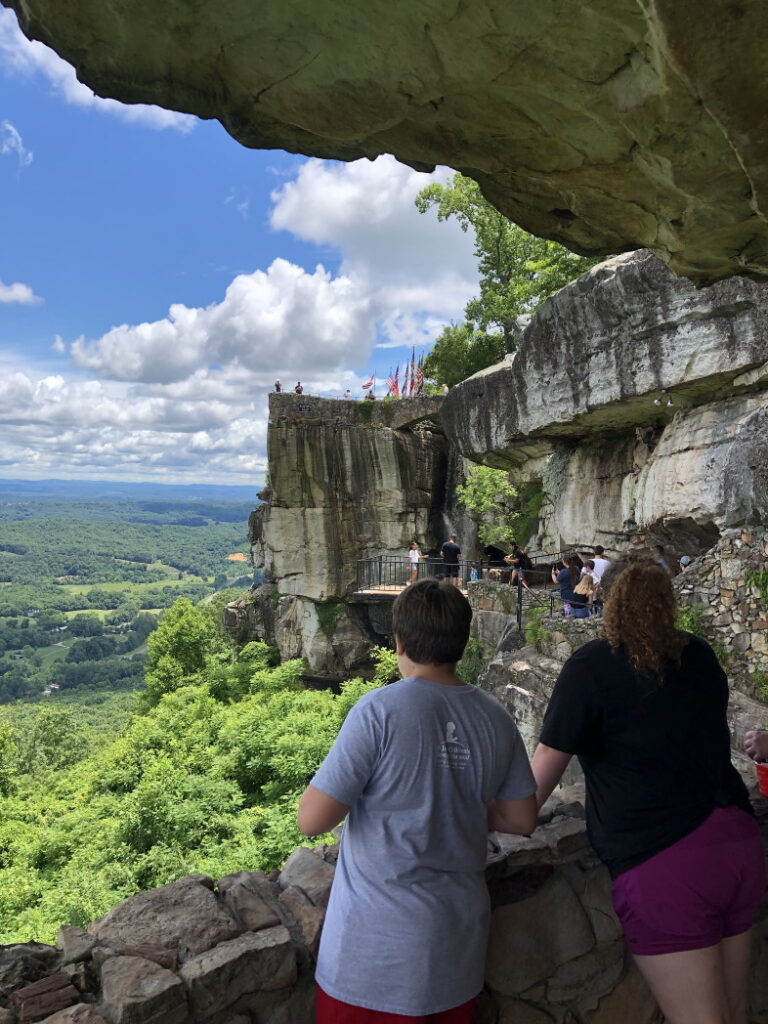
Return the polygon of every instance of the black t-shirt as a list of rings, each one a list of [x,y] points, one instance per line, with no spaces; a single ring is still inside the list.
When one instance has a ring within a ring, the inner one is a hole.
[[[588,834],[594,848],[614,877],[660,852],[697,828],[716,807],[736,805],[751,813],[747,790],[731,762],[726,710],[728,701],[728,680],[708,643],[692,635],[683,650],[679,667],[669,666],[662,684],[652,687],[638,679],[623,652],[613,653],[606,639],[588,642],[566,662],[554,687],[541,732],[541,742],[560,751],[577,755],[586,779]]]
[[[461,551],[459,545],[451,541],[447,541],[442,545],[441,550],[445,564],[458,564]]]

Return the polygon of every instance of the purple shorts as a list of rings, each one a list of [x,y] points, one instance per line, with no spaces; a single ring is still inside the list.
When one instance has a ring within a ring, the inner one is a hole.
[[[704,948],[718,944],[721,940],[749,930],[765,891],[766,883],[765,858],[757,824],[751,816],[736,806],[715,810],[702,825],[674,844],[616,878],[613,884],[613,905],[624,931],[629,950],[635,955],[655,955]]]

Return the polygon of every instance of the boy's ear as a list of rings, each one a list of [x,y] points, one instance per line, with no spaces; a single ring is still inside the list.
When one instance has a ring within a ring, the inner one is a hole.
[[[405,653],[404,648],[400,640],[399,636],[395,635],[394,637],[395,643],[395,651],[396,655],[401,656]]]

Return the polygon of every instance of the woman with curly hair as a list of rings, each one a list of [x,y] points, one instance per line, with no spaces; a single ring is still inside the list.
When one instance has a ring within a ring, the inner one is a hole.
[[[751,925],[765,889],[765,867],[761,842],[744,784],[731,763],[727,720],[728,682],[715,654],[704,640],[676,629],[676,605],[668,573],[653,563],[622,564],[606,573],[605,638],[587,643],[567,661],[555,685],[532,762],[540,806],[555,788],[572,756],[577,755],[586,779],[587,834],[613,877],[613,903],[631,950],[669,1024],[746,1024]]]

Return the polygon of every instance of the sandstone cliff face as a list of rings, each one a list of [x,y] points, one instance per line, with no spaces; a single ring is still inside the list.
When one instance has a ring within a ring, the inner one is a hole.
[[[382,639],[388,630],[376,608],[349,601],[356,588],[358,559],[386,554],[405,555],[410,540],[417,539],[423,552],[437,550],[445,538],[451,508],[451,478],[461,471],[436,423],[442,398],[404,399],[391,402],[344,402],[284,394],[270,396],[268,501],[252,516],[251,535],[256,561],[277,586],[259,589],[251,598],[257,609],[240,615],[264,626],[277,643],[283,658],[304,657],[311,674],[341,678],[369,658],[370,642]]]
[[[297,4],[232,0],[226,4],[168,2],[159,10],[153,0],[81,0],[75,5],[53,0],[1,0],[16,11],[25,33],[54,47],[97,93],[125,101],[152,103],[217,119],[242,144],[347,160],[389,153],[420,169],[446,163],[475,178],[503,212],[534,233],[559,240],[579,251],[605,254],[645,245],[654,249],[679,272],[701,280],[748,272],[764,275],[768,266],[768,144],[762,126],[768,101],[768,80],[763,73],[768,11],[761,0],[745,0],[725,6],[715,0],[594,0],[588,5],[549,0],[444,5],[422,0],[396,5],[383,0],[316,1]]]
[[[633,535],[671,541],[689,554],[709,548],[723,529],[746,522],[761,522],[768,513],[768,288],[738,278],[698,290],[689,281],[677,278],[648,251],[607,260],[545,302],[530,321],[516,356],[461,383],[447,397],[440,415],[450,441],[467,457],[516,469],[521,479],[541,479],[548,499],[539,543],[546,551],[596,542],[616,551]]]

